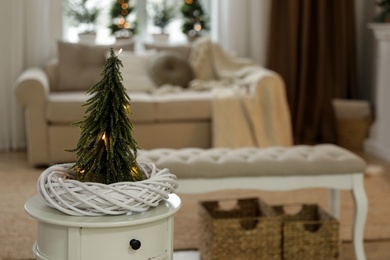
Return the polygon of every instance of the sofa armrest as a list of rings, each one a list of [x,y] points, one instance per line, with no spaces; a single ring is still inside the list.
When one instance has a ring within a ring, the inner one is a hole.
[[[32,104],[35,105],[38,103],[44,104],[45,101],[50,92],[49,80],[47,74],[41,68],[35,67],[34,68],[30,68],[24,71],[18,78],[15,84],[16,88],[16,96],[19,102],[25,107],[26,107]]]
[[[29,68],[22,73],[18,78],[15,84],[15,93],[18,101],[23,105],[25,116],[26,135],[28,155],[28,160],[30,164],[35,165],[49,164],[48,138],[49,134],[48,125],[45,114],[46,103],[50,91],[49,80],[46,73],[41,68]]]

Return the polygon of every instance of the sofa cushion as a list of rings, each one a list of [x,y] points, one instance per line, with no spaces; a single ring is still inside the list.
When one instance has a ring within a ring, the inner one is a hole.
[[[211,120],[211,102],[214,94],[210,91],[205,92],[191,91],[184,91],[180,92],[171,94],[166,94],[159,96],[155,96],[154,100],[156,107],[156,115],[159,121],[168,121],[185,120],[189,121],[198,120]]]
[[[179,86],[187,88],[190,81],[194,79],[194,74],[192,68],[186,59],[180,55],[174,52],[168,51],[161,51],[150,59],[148,67],[148,72],[150,76],[158,86],[166,84],[170,84],[175,86]]]
[[[150,59],[155,55],[155,51],[151,51],[144,53],[136,54],[132,52],[124,51],[118,55],[122,62],[123,66],[121,70],[122,75],[123,79],[123,84],[125,88],[129,91],[151,91],[157,87],[157,86],[149,76],[148,73],[148,64]]]
[[[85,114],[86,107],[82,106],[86,102],[89,97],[85,92],[77,91],[79,92],[53,93],[51,94],[47,103],[46,112],[46,116],[50,124],[69,124],[81,120]],[[153,95],[144,93],[129,93],[131,108],[132,113],[130,117],[133,122],[154,122],[156,119],[156,112]]]
[[[74,43],[70,43],[59,41],[58,44],[59,65],[58,70],[58,84],[52,89],[55,91],[86,90],[101,80],[101,73],[106,60],[106,53],[110,48],[121,49],[131,51],[134,47],[134,43],[132,42],[124,44],[110,45],[90,45]]]
[[[84,91],[73,91],[75,92],[54,93],[50,94],[47,102],[46,111],[46,116],[50,124],[60,124],[65,123],[67,124],[81,120],[84,116],[86,107],[82,106],[86,101],[88,97]]]
[[[210,120],[211,114],[211,106],[212,92],[205,92],[186,91],[178,93],[157,96],[146,93],[135,92],[129,93],[132,114],[130,116],[132,123],[144,123],[176,121]],[[46,109],[46,117],[51,125],[69,124],[81,120],[85,114],[86,107],[82,106],[86,102],[89,97],[85,92],[79,91],[75,92],[52,93],[49,97]]]
[[[129,96],[131,100],[130,103],[131,107],[131,111],[132,113],[130,117],[133,123],[146,123],[155,122],[157,117],[156,109],[153,96],[147,93],[128,93]]]

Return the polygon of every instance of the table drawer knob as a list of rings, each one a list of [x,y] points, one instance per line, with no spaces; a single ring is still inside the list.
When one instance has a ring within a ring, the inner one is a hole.
[[[139,240],[135,239],[131,239],[129,245],[130,243],[131,248],[135,250],[138,250],[141,246],[141,242]]]

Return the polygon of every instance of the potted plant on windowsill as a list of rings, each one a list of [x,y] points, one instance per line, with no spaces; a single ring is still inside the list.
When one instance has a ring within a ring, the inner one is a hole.
[[[67,16],[71,19],[71,22],[78,27],[79,31],[78,35],[80,42],[91,44],[95,44],[96,34],[96,22],[98,17],[100,13],[100,7],[96,6],[96,2],[88,0],[68,0],[66,7],[66,12]]]
[[[111,21],[108,27],[109,27],[111,34],[114,35],[117,41],[125,40],[129,40],[138,33],[138,23],[134,14],[135,6],[131,4],[131,0],[119,0],[112,3],[110,11],[110,15]]]
[[[176,8],[175,4],[171,3],[170,2],[169,4],[167,0],[163,0],[162,3],[152,2],[151,4],[151,8],[149,14],[153,20],[153,24],[160,29],[160,33],[156,33],[152,34],[154,41],[159,42],[167,42],[169,38],[169,34],[166,32],[166,28],[172,21],[176,15]]]
[[[188,41],[192,41],[203,34],[205,31],[209,30],[209,22],[207,17],[199,0],[184,0],[184,1],[181,7],[181,11],[183,18],[182,32],[187,36]]]

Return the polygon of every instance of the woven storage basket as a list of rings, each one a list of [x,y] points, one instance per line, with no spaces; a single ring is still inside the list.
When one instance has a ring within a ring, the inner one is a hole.
[[[317,205],[313,204],[304,204],[298,206],[302,209],[296,214],[285,213],[294,205],[274,206],[275,211],[279,213],[280,216],[283,216],[283,259],[288,260],[310,260],[314,259],[319,260],[323,260],[338,259],[340,242],[339,237],[339,222]]]
[[[250,199],[227,200],[200,202],[200,226],[199,249],[202,260],[220,260],[224,259],[235,260],[277,260],[281,259],[281,230],[282,218],[274,213],[273,209],[257,198],[248,198]],[[225,206],[229,203],[229,207]]]
[[[363,118],[359,119],[337,119],[338,143],[340,146],[353,151],[362,151],[363,147],[364,141],[368,135],[369,130],[372,120],[371,118]]]

